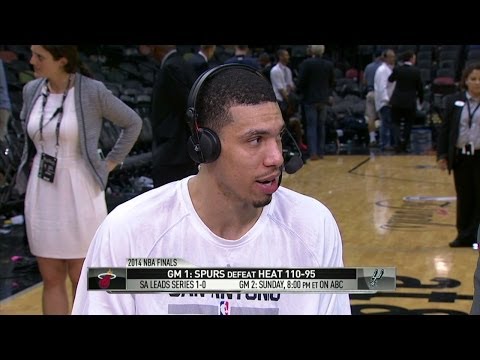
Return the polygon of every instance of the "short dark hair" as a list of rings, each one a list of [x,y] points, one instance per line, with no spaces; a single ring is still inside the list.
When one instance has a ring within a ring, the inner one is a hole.
[[[233,121],[229,115],[229,111],[232,106],[243,105],[255,105],[267,102],[276,102],[276,98],[271,84],[264,76],[254,70],[242,69],[232,67],[213,75],[211,79],[207,79],[200,90],[196,104],[199,125],[213,130],[218,133],[224,126]]]
[[[406,62],[410,60],[415,54],[415,52],[411,50],[406,50],[406,51],[402,53],[401,57],[401,61]]]

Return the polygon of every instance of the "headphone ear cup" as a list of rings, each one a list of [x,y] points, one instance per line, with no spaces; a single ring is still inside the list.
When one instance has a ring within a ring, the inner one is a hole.
[[[207,128],[198,129],[199,144],[197,146],[194,137],[190,136],[187,143],[187,147],[188,153],[190,157],[194,162],[199,163],[207,163],[215,161],[219,157],[221,150],[221,144],[220,140],[215,132]]]
[[[201,128],[199,131],[200,148],[203,155],[204,162],[209,163],[215,161],[219,156],[221,152],[221,144],[220,140],[218,136],[214,131],[207,128]]]
[[[200,147],[196,145],[196,144],[192,136],[190,136],[187,143],[187,150],[190,157],[195,163],[199,164],[204,162],[200,151]]]

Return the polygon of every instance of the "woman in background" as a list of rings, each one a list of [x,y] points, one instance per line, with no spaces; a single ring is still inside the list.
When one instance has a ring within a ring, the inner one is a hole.
[[[36,256],[43,281],[43,314],[69,314],[69,305],[66,286],[66,276],[70,277],[74,297],[83,262],[90,243],[97,228],[107,214],[104,192],[109,173],[126,157],[136,141],[142,126],[141,118],[130,108],[110,92],[101,82],[91,79],[86,68],[81,64],[76,45],[31,45],[32,56],[30,61],[37,79],[26,84],[23,90],[23,107],[20,116],[26,132],[25,146],[17,176],[16,188],[21,194],[25,192],[25,217],[28,240],[32,254]],[[104,117],[123,129],[116,143],[105,159],[101,158],[97,150]]]
[[[471,247],[476,240],[480,217],[480,113],[479,109],[480,105],[480,63],[472,63],[464,69],[460,83],[462,91],[445,97],[444,102],[445,107],[438,143],[438,165],[443,170],[453,171],[455,187],[457,196],[457,212],[456,217],[457,237],[449,243],[449,247]]]

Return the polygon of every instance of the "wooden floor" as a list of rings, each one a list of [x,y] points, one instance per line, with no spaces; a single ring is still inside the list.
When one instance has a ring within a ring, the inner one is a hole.
[[[469,248],[449,248],[448,243],[455,238],[455,194],[452,176],[435,168],[435,156],[378,156],[371,155],[327,156],[322,160],[307,163],[299,172],[293,175],[284,174],[283,185],[318,199],[330,209],[337,220],[343,239],[345,265],[349,267],[376,266],[393,266],[397,268],[397,290],[393,292],[379,293],[372,295],[351,295],[353,314],[467,314],[470,309],[473,291],[473,275],[479,253]],[[0,314],[41,314],[41,285],[0,302]]]

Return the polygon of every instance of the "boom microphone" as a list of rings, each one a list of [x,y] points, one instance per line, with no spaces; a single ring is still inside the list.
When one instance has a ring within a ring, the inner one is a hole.
[[[283,150],[284,162],[284,167],[285,171],[289,174],[293,174],[302,168],[303,164],[302,155],[301,151],[292,135],[288,129],[285,129],[285,133],[287,133],[294,145],[296,152],[290,151],[285,149]]]
[[[284,166],[286,173],[291,174],[293,174],[299,170],[303,165],[303,161],[299,156],[295,154],[284,164]]]

